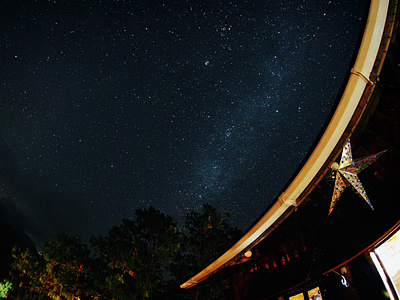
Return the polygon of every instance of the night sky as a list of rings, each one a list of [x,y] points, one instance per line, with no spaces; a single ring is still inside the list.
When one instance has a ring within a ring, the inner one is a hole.
[[[253,223],[281,191],[311,146],[330,112],[348,71],[365,14],[366,1],[183,1],[9,1],[0,2],[0,216],[20,227],[39,245],[62,231],[85,238],[105,232],[125,218],[133,217],[136,209],[152,206],[180,220],[192,209],[199,210],[206,201],[224,212],[230,212],[233,225],[243,230]]]

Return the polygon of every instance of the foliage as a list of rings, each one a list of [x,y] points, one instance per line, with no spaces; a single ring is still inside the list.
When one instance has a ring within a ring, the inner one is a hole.
[[[40,279],[45,270],[44,265],[44,261],[38,257],[32,254],[28,248],[24,251],[17,247],[13,247],[12,254],[14,261],[11,266],[12,270],[10,273],[13,287],[9,294],[16,299],[48,299],[47,294],[42,287],[42,284]]]
[[[153,207],[137,210],[134,220],[124,219],[121,225],[113,227],[106,236],[91,237],[91,249],[77,237],[72,238],[62,235],[46,242],[42,255],[15,247],[12,252],[14,260],[11,267],[10,279],[12,284],[0,285],[9,289],[7,296],[14,299],[146,299],[190,297],[205,299],[224,298],[224,290],[218,283],[214,286],[204,285],[200,291],[197,287],[186,292],[179,289],[179,284],[185,281],[206,266],[238,239],[239,231],[228,224],[229,214],[219,214],[212,205],[205,204],[201,212],[192,211],[186,217],[182,233],[177,231],[177,224],[171,216],[165,215]]]
[[[224,252],[235,242],[240,238],[240,230],[229,225],[229,213],[221,214],[217,212],[216,208],[208,204],[204,204],[201,212],[192,211],[188,213],[185,219],[181,240],[181,247],[178,253],[178,257],[174,264],[174,274],[180,283],[184,282],[207,266]],[[203,298],[210,299],[223,297],[223,292],[220,286],[213,287],[209,286],[203,286]],[[187,291],[187,293],[200,293],[198,287]]]
[[[85,244],[82,243],[78,237],[74,238],[70,238],[64,235],[60,235],[54,240],[49,240],[44,246],[43,256],[33,255],[30,250],[23,251],[18,248],[14,248],[12,253],[15,260],[12,265],[12,280],[17,288],[12,290],[12,295],[21,299],[46,299],[50,298],[57,299],[83,299],[87,298],[96,299],[100,299],[100,295],[95,290],[91,282],[94,281],[93,262],[90,256],[90,251]]]
[[[185,266],[190,268],[189,275],[194,275],[209,264],[231,246],[239,236],[240,232],[239,230],[230,226],[228,222],[229,218],[228,212],[222,215],[216,211],[216,208],[208,204],[204,204],[201,212],[192,211],[186,215],[182,236],[182,246],[179,253],[181,257],[180,258],[185,260]]]
[[[150,298],[159,285],[162,280],[162,275],[166,272],[179,247],[178,235],[175,222],[172,217],[165,215],[151,206],[149,209],[142,210],[140,209],[136,211],[136,217],[135,221],[124,219],[120,226],[112,228],[106,237],[92,238],[92,243],[95,247],[100,255],[105,261],[110,270],[106,278],[108,289],[112,294],[112,296],[121,299],[132,299],[132,293],[141,299]]]
[[[12,287],[12,283],[9,281],[5,279],[2,284],[1,282],[0,285],[0,298],[7,298],[8,293],[9,291]]]

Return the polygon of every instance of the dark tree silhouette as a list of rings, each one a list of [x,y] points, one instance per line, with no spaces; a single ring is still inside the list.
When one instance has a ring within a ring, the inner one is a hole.
[[[125,219],[120,226],[112,228],[106,237],[93,238],[92,243],[95,247],[97,252],[105,261],[109,269],[109,273],[106,278],[106,282],[113,297],[117,299],[133,299],[133,294],[138,299],[144,299],[152,297],[153,293],[159,288],[163,280],[163,276],[167,271],[179,247],[178,235],[176,227],[176,223],[171,216],[166,216],[162,213],[153,207],[144,210],[140,209],[136,211],[136,218],[134,221]]]
[[[213,206],[205,204],[201,212],[192,211],[186,216],[182,232],[177,232],[177,224],[171,216],[165,215],[153,207],[137,210],[134,220],[123,219],[121,226],[114,226],[105,236],[91,237],[91,247],[81,242],[79,237],[72,238],[62,234],[55,239],[47,241],[41,256],[30,249],[25,250],[15,247],[12,252],[14,260],[11,267],[10,280],[12,288],[7,292],[11,299],[150,299],[180,299],[189,297],[198,299],[200,294],[202,299],[224,298],[224,289],[219,286],[202,285],[201,290],[197,287],[188,291],[179,289],[179,284],[186,280],[206,266],[221,254],[234,242],[238,239],[240,232],[228,224],[229,214],[219,214]]]
[[[174,264],[174,273],[179,283],[182,283],[200,271],[226,251],[230,246],[240,238],[241,232],[229,224],[229,213],[221,214],[217,212],[216,208],[209,204],[204,204],[201,212],[192,211],[186,216],[181,237],[181,246]],[[198,298],[201,293],[201,299],[222,299],[224,296],[224,289],[219,285],[215,286],[205,285],[180,292],[187,297]]]

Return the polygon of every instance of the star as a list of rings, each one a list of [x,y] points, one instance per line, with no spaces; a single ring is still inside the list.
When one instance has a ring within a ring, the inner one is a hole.
[[[374,209],[359,178],[358,178],[357,174],[364,170],[366,168],[382,155],[386,150],[373,155],[369,156],[353,161],[350,142],[351,141],[347,140],[343,148],[342,155],[339,166],[336,162],[332,165],[332,169],[336,172],[335,186],[328,215],[330,215],[339,199],[345,188],[349,186],[353,188],[368,204],[372,210]]]

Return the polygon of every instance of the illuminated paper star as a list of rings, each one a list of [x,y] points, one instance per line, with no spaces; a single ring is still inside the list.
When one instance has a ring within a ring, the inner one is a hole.
[[[374,209],[360,180],[357,175],[359,173],[366,168],[382,155],[386,150],[376,154],[359,159],[353,161],[350,142],[351,141],[347,140],[343,148],[341,160],[339,166],[336,162],[332,165],[332,169],[336,172],[335,184],[334,191],[332,197],[330,208],[328,215],[331,213],[344,190],[348,186],[352,187],[354,191],[360,195],[369,205],[373,209]]]

